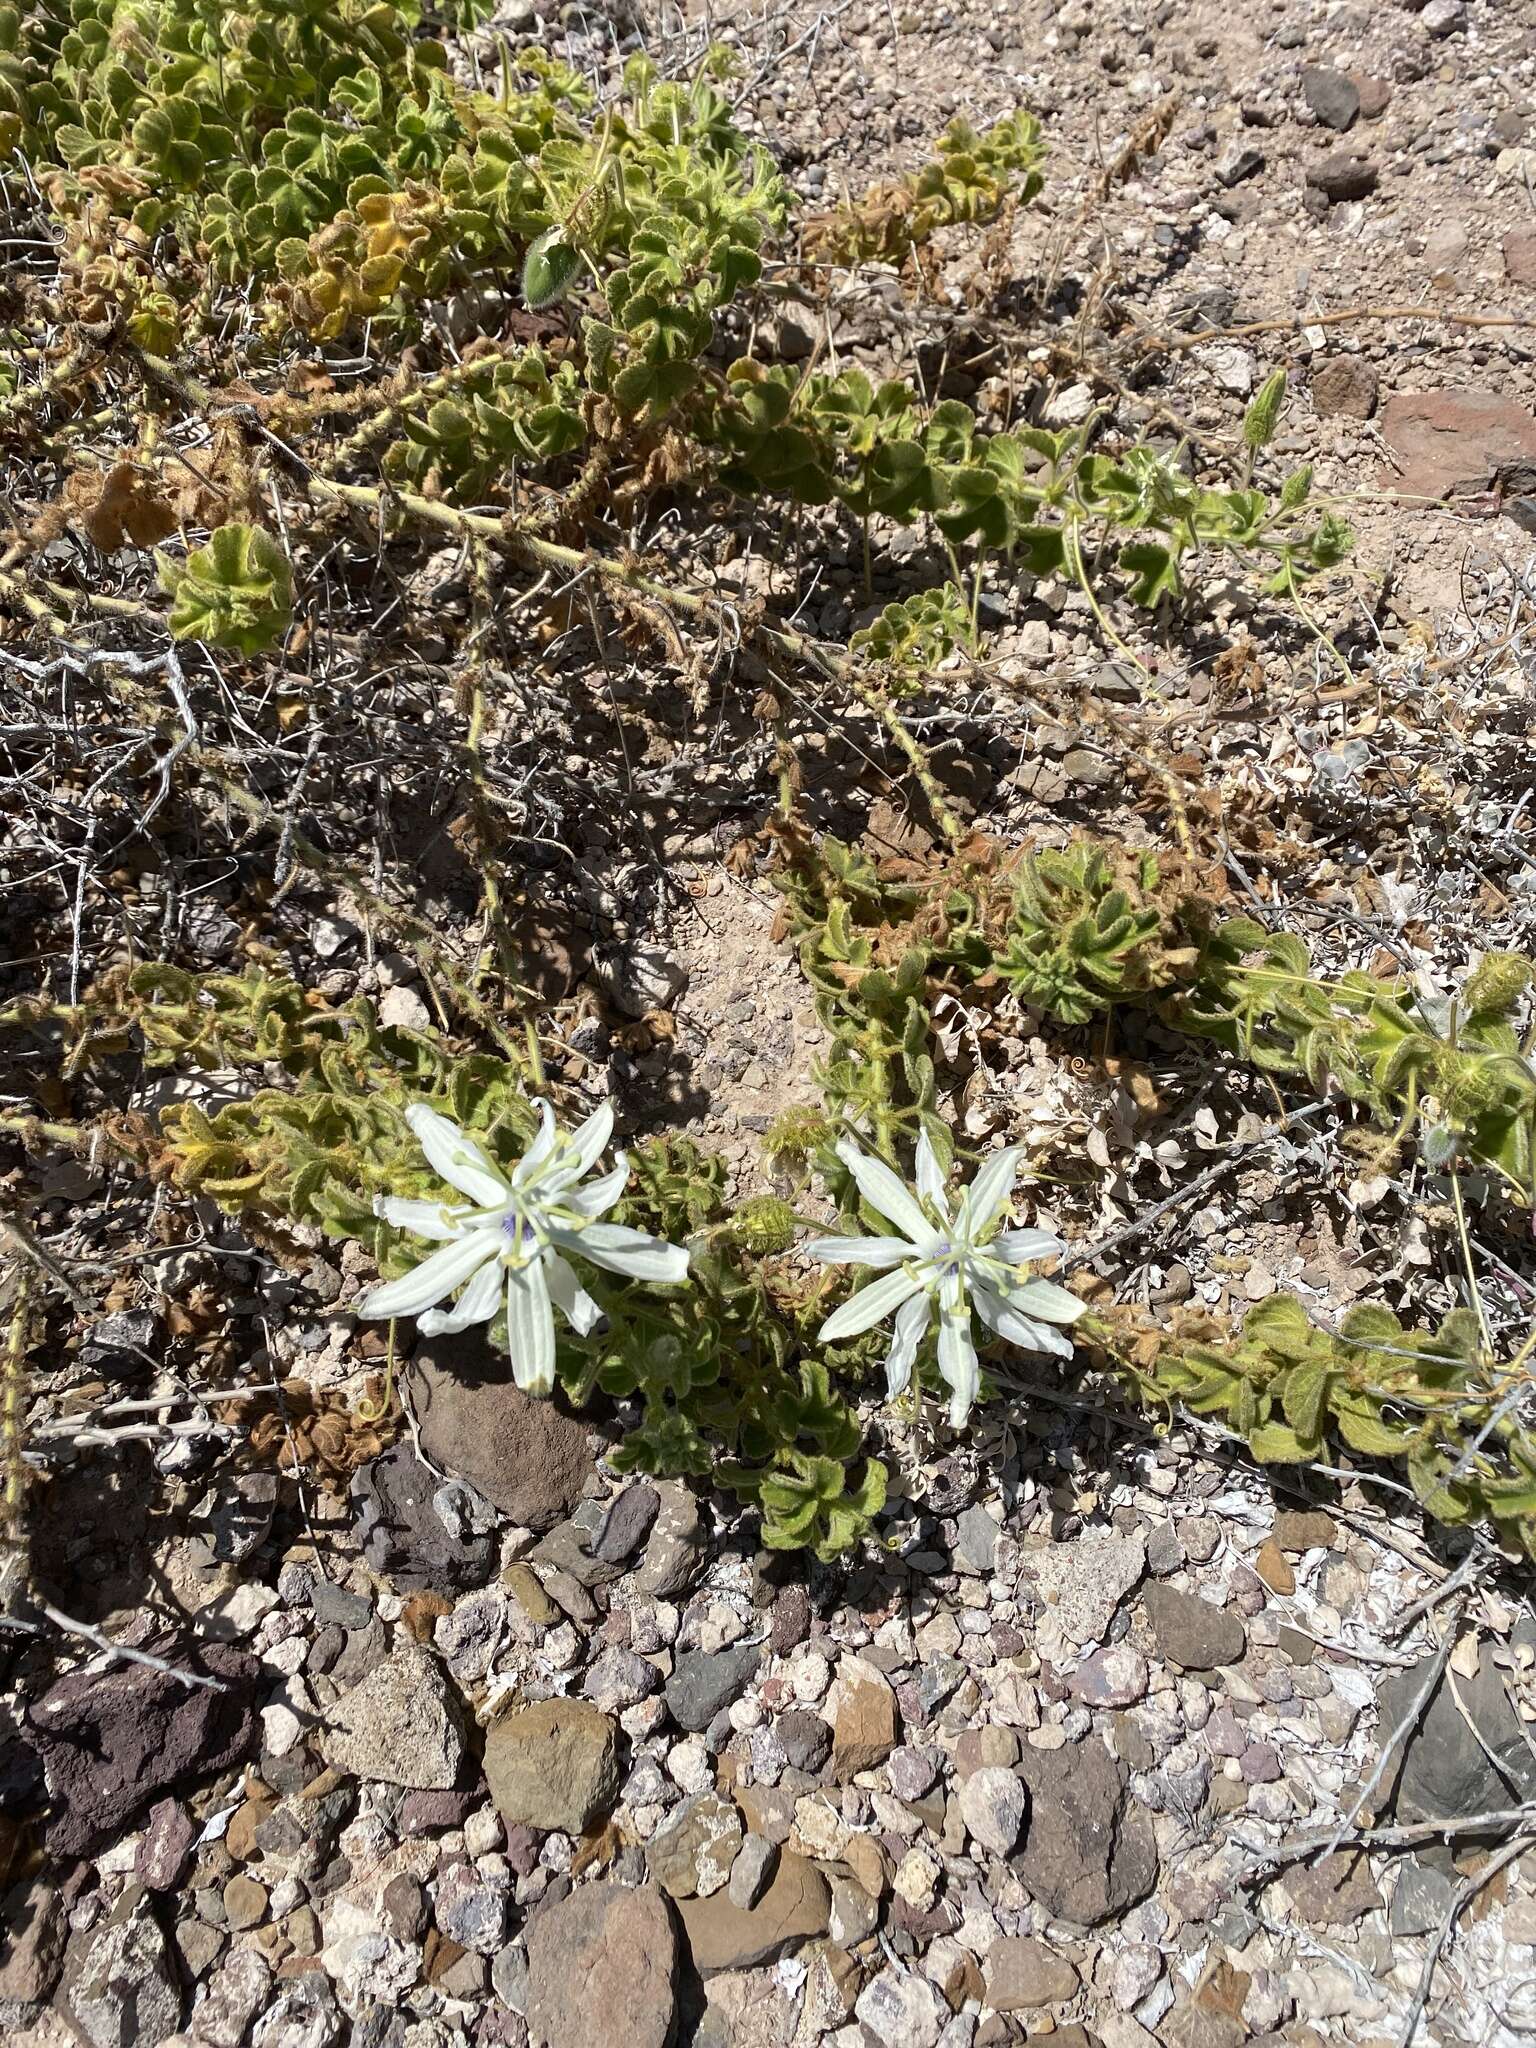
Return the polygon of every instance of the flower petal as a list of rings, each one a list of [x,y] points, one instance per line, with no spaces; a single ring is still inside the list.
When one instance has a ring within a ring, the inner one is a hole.
[[[374,1213],[395,1227],[429,1240],[446,1240],[463,1235],[461,1224],[466,1211],[435,1202],[385,1196],[374,1199]]]
[[[435,1171],[472,1202],[486,1207],[505,1206],[508,1184],[477,1143],[456,1124],[427,1105],[418,1103],[406,1110],[406,1120]]]
[[[628,1157],[622,1152],[616,1155],[615,1163],[608,1173],[582,1187],[572,1187],[561,1195],[561,1206],[589,1218],[599,1217],[617,1201],[623,1193],[629,1174]]]
[[[1010,1199],[1021,1168],[1024,1148],[1015,1146],[991,1154],[977,1171],[966,1193],[966,1217],[970,1238],[975,1242],[1004,1209]]]
[[[1031,1260],[1064,1255],[1067,1247],[1061,1239],[1044,1230],[1025,1228],[1002,1233],[985,1247],[986,1254],[998,1257],[1011,1264]]]
[[[1071,1340],[1047,1324],[1034,1321],[1021,1313],[987,1287],[974,1285],[971,1292],[972,1304],[984,1323],[995,1335],[1024,1350],[1070,1358],[1073,1351]]]
[[[560,1143],[553,1163],[545,1177],[550,1189],[562,1191],[573,1186],[589,1171],[606,1147],[612,1135],[614,1113],[611,1103],[605,1101]]]
[[[585,1336],[601,1321],[603,1312],[598,1303],[581,1286],[574,1271],[564,1258],[552,1252],[546,1258],[544,1266],[547,1287],[553,1303],[562,1313],[578,1336]]]
[[[525,1394],[545,1396],[553,1391],[555,1363],[555,1333],[552,1308],[542,1264],[535,1259],[522,1266],[507,1269],[507,1304],[508,1346],[515,1383]]]
[[[579,1229],[550,1228],[549,1240],[563,1250],[591,1260],[595,1264],[634,1279],[655,1282],[680,1282],[687,1277],[689,1251],[628,1227],[595,1221]]]
[[[1055,1283],[1045,1279],[1034,1279],[997,1290],[1010,1305],[1025,1315],[1057,1323],[1075,1323],[1086,1311],[1087,1303]]]
[[[881,1161],[863,1153],[849,1141],[843,1140],[836,1147],[837,1155],[850,1172],[861,1194],[873,1209],[906,1235],[918,1248],[927,1249],[935,1240],[936,1233],[913,1195],[891,1168]]]
[[[552,1108],[546,1100],[538,1099],[536,1106],[540,1114],[540,1128],[513,1172],[512,1183],[519,1188],[527,1186],[554,1152],[559,1139],[559,1134]]]
[[[827,1236],[812,1240],[803,1247],[807,1255],[821,1263],[859,1265],[881,1270],[891,1267],[913,1256],[914,1248],[908,1239],[896,1237]]]
[[[949,1419],[951,1427],[957,1429],[963,1425],[976,1398],[979,1384],[979,1364],[972,1336],[968,1309],[963,1304],[958,1311],[945,1311],[940,1318],[937,1349],[940,1372],[951,1389]]]
[[[399,1279],[372,1290],[357,1306],[354,1313],[368,1319],[406,1315],[412,1317],[436,1305],[488,1260],[497,1256],[496,1235],[489,1231],[474,1231],[442,1247]]]
[[[946,1178],[925,1126],[919,1133],[915,1151],[917,1192],[923,1201],[932,1205],[939,1215],[946,1218],[950,1215],[946,1186]]]
[[[926,1290],[915,1294],[897,1311],[892,1342],[886,1360],[888,1396],[895,1397],[909,1386],[918,1349],[930,1321],[932,1305]]]
[[[459,1332],[473,1325],[491,1321],[500,1307],[502,1292],[500,1261],[488,1259],[470,1279],[453,1308],[447,1311],[432,1309],[419,1316],[418,1326],[424,1337]]]
[[[824,1322],[819,1333],[820,1340],[829,1342],[859,1334],[881,1321],[921,1289],[921,1282],[905,1271],[889,1273],[865,1286],[840,1307]]]

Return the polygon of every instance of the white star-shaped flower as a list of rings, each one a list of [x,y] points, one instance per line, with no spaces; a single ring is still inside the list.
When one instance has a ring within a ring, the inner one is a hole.
[[[355,1311],[366,1318],[414,1316],[428,1336],[492,1321],[505,1300],[510,1356],[515,1383],[529,1394],[546,1395],[553,1389],[555,1362],[554,1308],[558,1307],[578,1336],[590,1333],[602,1313],[562,1253],[571,1253],[633,1280],[677,1283],[687,1276],[689,1251],[601,1218],[621,1196],[629,1171],[622,1152],[608,1174],[579,1186],[610,1140],[614,1115],[606,1103],[569,1135],[558,1130],[549,1103],[540,1101],[541,1129],[507,1178],[476,1141],[448,1118],[421,1103],[408,1108],[405,1118],[433,1168],[466,1201],[452,1204],[383,1196],[375,1202],[376,1213],[400,1229],[444,1244],[409,1273],[370,1292]],[[437,1305],[461,1287],[456,1305],[446,1311]]]
[[[1010,1230],[988,1237],[1010,1201],[1022,1162],[1022,1147],[994,1153],[952,1202],[926,1131],[916,1144],[916,1195],[891,1168],[844,1140],[836,1149],[865,1199],[901,1235],[819,1238],[805,1247],[811,1257],[823,1263],[867,1266],[886,1273],[854,1294],[822,1325],[820,1339],[829,1342],[858,1335],[895,1313],[894,1333],[887,1359],[888,1391],[894,1396],[906,1388],[932,1315],[938,1313],[937,1357],[941,1373],[951,1390],[950,1423],[958,1429],[975,1401],[980,1370],[971,1327],[972,1309],[992,1333],[1023,1349],[1070,1357],[1073,1343],[1054,1325],[1069,1324],[1084,1313],[1085,1303],[1049,1280],[1024,1278],[1020,1263],[1060,1255],[1066,1246],[1052,1234],[1036,1229]]]

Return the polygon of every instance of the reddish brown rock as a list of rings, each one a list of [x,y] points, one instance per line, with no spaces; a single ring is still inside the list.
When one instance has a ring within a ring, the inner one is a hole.
[[[1497,472],[1507,465],[1536,460],[1536,417],[1527,406],[1494,391],[1469,389],[1393,395],[1382,410],[1382,435],[1394,460],[1382,475],[1388,486],[1412,496],[1433,499],[1472,496],[1490,488]]]
[[[695,1966],[701,1973],[748,1968],[774,1960],[827,1933],[832,1899],[823,1874],[806,1858],[788,1851],[781,1855],[773,1880],[754,1906],[746,1910],[732,1903],[728,1890],[684,1901],[680,1907]]]
[[[165,1643],[150,1645],[167,1659],[220,1680],[221,1690],[186,1685],[172,1673],[131,1665],[98,1673],[74,1672],[59,1680],[31,1710],[25,1736],[42,1758],[55,1811],[48,1829],[48,1845],[55,1854],[70,1857],[89,1854],[112,1840],[161,1794],[232,1766],[249,1754],[255,1735],[254,1703],[261,1669],[255,1658],[225,1645],[194,1646]]]
[[[1158,1877],[1157,1849],[1149,1815],[1129,1799],[1129,1775],[1124,1765],[1113,1758],[1094,1736],[1056,1752],[1025,1749],[1020,1765],[1031,1799],[1024,1847],[1009,1861],[1020,1880],[1051,1917],[1092,1926],[1121,1913],[1150,1895]]]
[[[836,1783],[846,1784],[859,1773],[875,1769],[889,1756],[899,1737],[896,1701],[889,1682],[879,1670],[862,1658],[845,1657],[840,1666],[830,1774]]]
[[[1254,1568],[1265,1585],[1277,1595],[1288,1596],[1296,1589],[1294,1572],[1275,1537],[1270,1536],[1256,1555]]]
[[[1080,1978],[1073,1965],[1047,1942],[1032,1936],[1006,1937],[994,1943],[987,1954],[984,2002],[998,2012],[1029,2011],[1070,2000],[1079,1988]]]
[[[594,1465],[585,1425],[550,1401],[526,1396],[513,1383],[505,1356],[497,1354],[478,1331],[438,1336],[421,1345],[410,1367],[410,1387],[425,1457],[452,1476],[465,1479],[498,1508],[524,1527],[547,1531],[572,1510]]]
[[[1333,153],[1311,164],[1306,173],[1307,183],[1322,193],[1333,204],[1365,198],[1375,191],[1379,178],[1378,167],[1370,159],[1354,155],[1346,150]]]
[[[651,1886],[630,1888],[606,1881],[582,1885],[555,1904],[535,1913],[527,1928],[528,1998],[526,2016],[532,2037],[552,2048],[665,2048],[673,2030],[678,1946],[671,1914],[661,1893]]]
[[[1511,230],[1504,238],[1502,246],[1504,269],[1509,282],[1527,288],[1536,289],[1536,227]]]
[[[1282,1882],[1300,1919],[1311,1925],[1343,1925],[1384,1904],[1371,1872],[1368,1857],[1360,1850],[1346,1850],[1331,1855],[1315,1866],[1296,1866],[1287,1871]]]

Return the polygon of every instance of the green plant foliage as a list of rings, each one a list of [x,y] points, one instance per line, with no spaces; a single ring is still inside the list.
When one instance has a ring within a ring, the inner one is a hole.
[[[1025,204],[1041,190],[1044,149],[1037,121],[1021,110],[979,135],[966,120],[956,119],[939,140],[935,157],[904,181],[872,187],[862,201],[808,223],[804,239],[806,254],[817,262],[851,264],[872,260],[896,263],[942,228],[962,222],[985,223],[994,220],[1008,199]]]
[[[1198,958],[1195,947],[1168,946],[1165,930],[1166,908],[1152,896],[1159,880],[1158,864],[1150,853],[1116,858],[1108,847],[1081,841],[1061,853],[1043,851],[1023,863],[1005,943],[996,955],[996,970],[1024,1001],[1068,1025],[1083,1023],[1116,1003],[1141,997],[1177,981]]]
[[[1477,1319],[1471,1311],[1456,1310],[1432,1333],[1406,1329],[1386,1307],[1362,1303],[1345,1313],[1336,1332],[1318,1327],[1294,1297],[1275,1295],[1249,1311],[1236,1339],[1224,1333],[1206,1342],[1170,1343],[1134,1374],[1144,1394],[1223,1421],[1265,1463],[1301,1463],[1329,1458],[1337,1444],[1364,1459],[1402,1460],[1416,1497],[1431,1517],[1447,1524],[1490,1523],[1508,1547],[1536,1557],[1536,1445],[1512,1418],[1499,1412],[1501,1388],[1480,1352]]]
[[[1459,1157],[1495,1168],[1524,1200],[1536,1190],[1536,1075],[1524,1054],[1510,1014],[1532,976],[1531,964],[1517,956],[1494,953],[1469,978],[1462,1005],[1419,997],[1407,981],[1352,971],[1333,981],[1314,977],[1306,943],[1290,934],[1271,934],[1251,919],[1239,918],[1223,923],[1206,945],[1189,991],[1170,1004],[1167,1015],[1182,1028],[1213,1039],[1266,1072],[1303,1079],[1316,1093],[1334,1087],[1404,1133],[1418,1126],[1429,1163],[1442,1166]]]
[[[231,24],[208,0],[42,0],[36,16],[0,0],[0,144],[27,134],[67,245],[83,245],[81,292],[93,320],[114,315],[141,349],[174,354],[220,317],[216,285],[253,296],[266,340],[415,337],[432,303],[475,289],[500,298],[520,275],[524,303],[567,327],[562,342],[460,378],[425,404],[402,404],[403,435],[385,450],[386,476],[464,504],[504,490],[510,470],[558,463],[592,432],[635,439],[643,462],[662,423],[687,438],[735,493],[843,506],[856,520],[933,521],[947,542],[1088,582],[1088,560],[1140,605],[1183,600],[1188,564],[1212,550],[1231,554],[1281,594],[1348,554],[1349,530],[1334,514],[1312,515],[1307,472],[1289,479],[1277,496],[1195,482],[1174,455],[1138,446],[1113,457],[1090,449],[1096,420],[1062,434],[1027,425],[985,434],[969,407],[951,399],[931,407],[911,381],[737,360],[722,377],[710,361],[721,313],[760,285],[765,251],[786,237],[789,197],[766,152],[739,133],[718,82],[729,60],[714,52],[689,83],[663,81],[648,58],[630,59],[621,96],[598,110],[581,78],[536,50],[504,51],[499,92],[475,92],[453,76],[441,19],[427,31],[412,0],[262,0]],[[954,122],[928,165],[855,208],[806,225],[806,245],[840,261],[897,257],[947,225],[987,222],[1040,188],[1039,124],[1022,110],[982,134]],[[942,595],[874,628],[855,656],[884,663],[896,696],[963,635],[957,599]],[[1248,464],[1277,417],[1284,383],[1272,379],[1250,409]]]
[[[725,1197],[725,1161],[678,1134],[648,1138],[629,1150],[630,1182],[613,1220],[693,1245],[688,1285],[638,1287],[580,1263],[583,1283],[608,1313],[607,1326],[587,1341],[563,1332],[557,1370],[571,1398],[584,1403],[597,1391],[638,1404],[613,1458],[619,1469],[717,1480],[761,1510],[765,1543],[833,1557],[862,1540],[885,1497],[885,1469],[866,1452],[857,1416],[810,1351],[818,1316],[814,1289],[772,1262],[795,1232],[794,1212],[772,1196],[731,1208]],[[421,1244],[374,1213],[377,1196],[440,1199],[443,1189],[404,1118],[412,1103],[426,1102],[472,1133],[504,1172],[515,1166],[537,1129],[526,1067],[488,1054],[450,1052],[437,1033],[384,1026],[364,998],[334,1009],[292,981],[265,976],[199,976],[160,964],[137,968],[88,1004],[89,1045],[102,1054],[138,1038],[146,1066],[281,1073],[285,1079],[211,1112],[188,1100],[163,1112],[163,1163],[182,1190],[209,1197],[230,1213],[308,1226],[364,1243],[388,1279],[418,1263]],[[506,1343],[504,1317],[491,1326],[492,1343]]]
[[[800,962],[814,993],[815,1009],[831,1043],[829,1052],[813,1071],[828,1112],[818,1162],[839,1195],[851,1184],[830,1148],[840,1132],[861,1131],[872,1148],[893,1161],[924,1126],[943,1160],[950,1156],[952,1139],[937,1111],[933,1061],[929,1045],[931,1011],[927,976],[933,954],[925,944],[890,945],[877,923],[888,898],[872,863],[861,853],[828,837],[821,842],[821,887],[796,900],[797,872],[789,869],[777,878],[795,904],[801,926]],[[780,1133],[779,1150],[787,1156],[795,1150],[796,1132]]]
[[[810,1547],[823,1557],[847,1549],[863,1536],[884,1497],[885,1475],[878,1462],[863,1457],[862,1433],[852,1409],[832,1389],[825,1366],[802,1354],[810,1337],[794,1291],[780,1285],[772,1267],[732,1252],[729,1231],[695,1242],[687,1287],[627,1291],[615,1305],[607,1334],[562,1360],[562,1374],[574,1399],[584,1400],[593,1388],[640,1403],[639,1419],[628,1426],[612,1460],[620,1470],[713,1478],[761,1508],[765,1541],[772,1547]],[[620,1212],[625,1221],[655,1233],[676,1217],[675,1199],[656,1201],[633,1193]],[[596,1275],[592,1291],[605,1304],[612,1290]],[[803,1498],[807,1473],[817,1480],[813,1499]]]
[[[970,642],[970,619],[966,597],[952,582],[885,606],[877,620],[853,634],[848,645],[851,656],[882,669],[886,688],[894,698],[912,694],[928,686],[933,670],[957,647]]]
[[[630,376],[614,392],[628,410],[658,416],[685,386],[679,364],[709,344],[712,311],[757,277],[762,234],[782,213],[782,192],[765,152],[742,141],[709,72],[685,87],[661,82],[643,58],[626,70],[627,99],[590,124],[591,96],[577,75],[534,50],[505,54],[503,90],[495,97],[460,86],[449,73],[445,43],[422,32],[411,0],[273,0],[240,16],[238,34],[207,0],[50,0],[66,27],[53,43],[0,11],[0,141],[32,136],[60,167],[51,192],[66,213],[99,192],[145,235],[170,230],[184,249],[206,251],[217,276],[230,284],[276,283],[266,303],[270,321],[333,339],[365,320],[401,322],[429,298],[521,268],[530,305],[552,306],[591,268],[612,338],[604,357]]]
[[[797,1227],[796,1213],[787,1202],[776,1196],[764,1195],[749,1198],[738,1205],[730,1220],[729,1230],[732,1240],[748,1252],[760,1257],[788,1250],[793,1242]]]
[[[1244,413],[1243,436],[1246,447],[1255,452],[1270,444],[1276,433],[1286,394],[1287,378],[1284,369],[1272,373],[1255,395]]]
[[[1002,870],[979,863],[968,876],[945,870],[923,886],[906,873],[887,879],[866,856],[829,838],[775,878],[790,900],[801,959],[835,1048],[820,1077],[836,1110],[895,1138],[911,1121],[902,1106],[919,1100],[927,1019],[944,977],[1005,985],[1060,1025],[1080,1025],[1119,1002],[1155,1006],[1165,1023],[1212,1040],[1263,1071],[1347,1096],[1400,1136],[1416,1131],[1432,1166],[1460,1159],[1494,1169],[1521,1200],[1536,1197],[1536,1073],[1524,1053],[1511,1014],[1536,971],[1520,956],[1493,954],[1475,970],[1459,1003],[1420,997],[1405,980],[1355,971],[1331,981],[1315,976],[1305,942],[1243,918],[1213,921],[1197,885],[1174,864],[1084,840],[1025,858],[1011,884]]]
[[[32,152],[40,141],[38,124],[46,119],[55,102],[48,78],[47,54],[41,23],[23,19],[22,9],[11,0],[0,5],[0,163],[18,151]]]
[[[755,1499],[763,1516],[763,1537],[766,1547],[785,1550],[809,1548],[820,1560],[830,1562],[854,1548],[870,1530],[885,1502],[887,1489],[886,1468],[876,1460],[866,1460],[859,1480],[851,1483],[848,1467],[836,1458],[792,1450],[756,1482],[748,1497]],[[723,1483],[738,1486],[734,1472],[722,1471]]]
[[[544,463],[580,447],[587,438],[575,365],[563,361],[552,370],[542,350],[531,348],[512,358],[493,357],[467,366],[452,391],[406,413],[403,437],[387,446],[382,464],[387,477],[421,491],[450,491],[459,499],[478,499],[507,470],[519,462]]]
[[[547,229],[530,245],[524,260],[522,286],[524,301],[531,311],[542,310],[562,299],[570,290],[580,274],[582,263],[579,250],[571,243],[562,227]]]
[[[496,1157],[513,1162],[535,1129],[524,1069],[490,1054],[451,1055],[435,1033],[381,1025],[365,998],[333,1010],[294,982],[255,974],[245,977],[195,976],[158,964],[136,969],[127,980],[116,1028],[139,1033],[148,1067],[281,1069],[290,1084],[260,1089],[210,1114],[194,1102],[172,1104],[162,1118],[169,1158],[179,1185],[212,1198],[231,1213],[253,1210],[363,1240],[392,1275],[413,1263],[418,1247],[372,1213],[375,1194],[430,1196],[441,1190],[403,1116],[410,1103],[424,1099],[476,1133]]]
[[[806,505],[838,501],[862,519],[878,514],[906,526],[929,514],[947,541],[1005,555],[1038,575],[1067,573],[1087,583],[1085,534],[1092,533],[1095,558],[1107,548],[1131,600],[1146,606],[1186,595],[1181,564],[1207,550],[1222,550],[1262,571],[1269,591],[1283,591],[1346,558],[1353,542],[1348,526],[1331,512],[1314,519],[1307,503],[1311,472],[1297,472],[1273,500],[1257,489],[1212,489],[1187,475],[1177,454],[1139,445],[1113,457],[1089,451],[1093,422],[1060,433],[1028,426],[982,436],[975,415],[961,402],[947,399],[925,413],[912,386],[895,379],[876,385],[860,370],[800,375],[789,367],[743,359],[732,365],[725,386],[696,422],[698,433],[722,454],[721,480],[740,495],[781,494]]]
[[[240,522],[217,527],[206,545],[193,550],[183,562],[162,553],[156,556],[160,585],[172,599],[169,622],[174,640],[196,639],[251,656],[279,642],[292,621],[292,579],[288,560],[280,544],[264,530]]]

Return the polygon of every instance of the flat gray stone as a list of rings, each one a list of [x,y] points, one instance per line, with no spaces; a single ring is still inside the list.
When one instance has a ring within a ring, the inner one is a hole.
[[[1443,1924],[1450,1909],[1456,1888],[1452,1879],[1442,1871],[1410,1858],[1400,1862],[1389,1914],[1390,1931],[1397,1936],[1415,1936],[1434,1932]]]
[[[1389,1769],[1382,1800],[1402,1823],[1470,1816],[1536,1798],[1536,1760],[1507,1693],[1490,1645],[1484,1644],[1476,1677],[1443,1675]],[[1403,1720],[1428,1677],[1430,1658],[1384,1677],[1379,1688],[1378,1740],[1384,1739]]]
[[[739,1698],[760,1666],[762,1651],[759,1645],[745,1644],[718,1651],[695,1650],[679,1654],[664,1689],[668,1708],[678,1725],[689,1732],[703,1732],[719,1712]]]
[[[397,1641],[383,1662],[333,1706],[319,1740],[321,1754],[331,1767],[354,1776],[412,1789],[449,1789],[456,1783],[464,1760],[464,1737],[460,1705],[435,1658],[419,1646]]]

